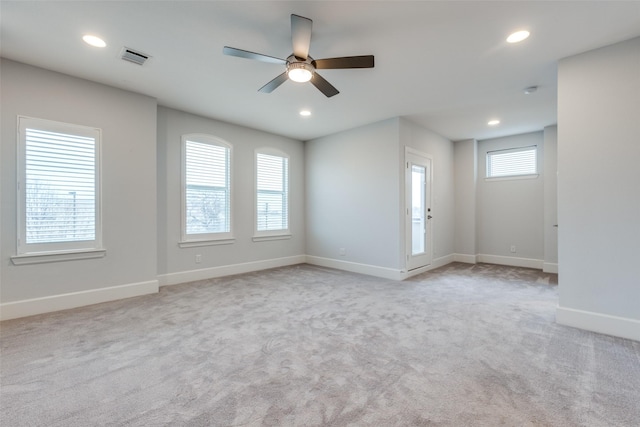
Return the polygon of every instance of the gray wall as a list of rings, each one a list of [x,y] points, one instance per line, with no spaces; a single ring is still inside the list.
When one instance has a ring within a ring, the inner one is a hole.
[[[5,303],[156,280],[157,240],[156,231],[156,101],[151,98],[3,59],[0,64],[2,79],[0,85],[2,117],[1,168],[1,244],[0,274],[2,286],[1,302]],[[17,118],[18,114],[32,117],[102,128],[102,198],[103,242],[107,252],[104,258],[18,266],[12,264],[10,257],[16,253],[16,176]]]
[[[404,185],[404,147],[410,147],[431,156],[433,181],[432,186],[433,207],[432,211],[433,255],[434,260],[454,254],[455,204],[454,175],[454,146],[452,142],[441,136],[423,127],[405,119],[400,119],[400,139],[401,159],[400,170]],[[404,197],[400,209],[404,209]],[[405,195],[403,186],[400,194]]]
[[[327,265],[348,267],[346,262],[392,270],[398,272],[405,269],[406,242],[404,218],[405,177],[403,164],[405,147],[410,147],[431,156],[433,160],[433,242],[434,258],[448,259],[453,253],[454,215],[453,144],[448,140],[416,124],[401,118],[394,118],[314,140],[306,142],[306,162],[307,255],[337,262]],[[358,270],[378,275],[376,270]],[[341,247],[345,249],[344,255],[339,254]]]
[[[558,273],[558,240],[557,197],[557,125],[544,127],[544,161],[543,159],[544,178],[544,270],[550,272]]]
[[[455,195],[455,229],[454,250],[460,261],[475,262],[477,253],[476,225],[477,217],[476,205],[477,185],[478,178],[477,171],[478,167],[477,158],[477,140],[455,141],[454,146]]]
[[[307,254],[311,256],[395,269],[402,269],[400,249],[403,241],[400,234],[400,189],[398,137],[399,119],[395,118],[306,142],[306,163]],[[339,252],[340,248],[345,248],[345,255],[341,256]]]
[[[227,265],[244,264],[273,259],[305,255],[304,164],[304,146],[302,142],[218,121],[159,106],[158,114],[158,275],[175,275],[168,283],[192,278],[187,274],[194,270],[210,269]],[[232,215],[234,243],[225,245],[182,248],[178,246],[181,234],[181,135],[190,133],[202,133],[215,136],[232,144]],[[252,238],[254,233],[255,187],[254,150],[263,147],[275,148],[289,154],[290,204],[290,227],[292,235],[291,239],[254,242]],[[203,262],[196,264],[195,254],[201,255]]]
[[[544,187],[543,183],[544,171],[542,165],[544,157],[543,131],[479,141],[478,145],[477,226],[479,254],[495,256],[503,259],[510,258],[523,258],[538,261],[541,265],[544,258]],[[512,179],[486,180],[486,155],[488,151],[526,146],[538,145],[538,151],[539,177],[531,179]],[[516,253],[509,252],[511,245],[516,245]]]
[[[558,72],[558,192],[560,305],[558,315],[561,322],[608,333],[621,334],[626,330],[627,336],[640,340],[640,275],[638,267],[640,244],[640,38],[631,40],[561,60]]]

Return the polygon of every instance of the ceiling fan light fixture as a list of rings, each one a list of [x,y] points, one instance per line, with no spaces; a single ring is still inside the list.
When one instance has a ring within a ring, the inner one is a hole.
[[[310,81],[313,75],[314,68],[310,64],[302,62],[294,62],[288,64],[287,70],[287,74],[290,80],[301,83]]]

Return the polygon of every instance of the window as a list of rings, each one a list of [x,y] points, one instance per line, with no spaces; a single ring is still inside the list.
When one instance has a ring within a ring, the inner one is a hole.
[[[207,135],[189,134],[182,137],[183,155],[183,211],[182,242],[219,242],[231,238],[231,184],[230,176],[231,154],[231,145],[214,137]]]
[[[504,150],[499,150],[487,152],[486,177],[491,178],[531,175],[537,174],[537,146],[524,147]]]
[[[14,262],[22,255],[73,252],[101,249],[100,180],[100,149],[101,133],[100,129],[20,116],[18,120],[18,201],[18,256]]]
[[[288,163],[289,159],[287,155],[276,150],[263,149],[256,152],[256,236],[289,236],[288,169]]]

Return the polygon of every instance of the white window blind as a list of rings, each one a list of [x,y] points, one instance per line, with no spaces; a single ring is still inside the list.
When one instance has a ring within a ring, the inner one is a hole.
[[[289,226],[288,193],[288,158],[285,156],[281,156],[264,153],[256,153],[256,160],[257,188],[257,231],[264,231],[287,230]]]
[[[519,148],[493,151],[487,152],[487,171],[486,175],[488,178],[497,177],[502,177],[537,174],[537,146],[528,146]]]
[[[198,141],[185,139],[185,199],[184,203],[185,213],[184,240],[189,240],[189,235],[200,235],[211,235],[219,233],[231,233],[230,206],[230,148],[224,145],[205,140],[200,137]]]
[[[22,159],[20,197],[20,224],[18,252],[24,254],[32,252],[97,248],[99,244],[99,225],[98,162],[100,131],[97,129],[21,117],[20,122],[20,138]]]

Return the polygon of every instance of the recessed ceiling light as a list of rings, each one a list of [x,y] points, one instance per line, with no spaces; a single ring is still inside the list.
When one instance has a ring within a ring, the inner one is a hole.
[[[95,47],[106,47],[106,42],[100,38],[96,36],[87,34],[83,36],[83,40],[88,44]]]
[[[298,113],[302,116],[310,116],[311,114],[312,113],[308,110],[302,110]]]
[[[487,124],[490,126],[495,126],[499,124],[500,122],[500,120],[493,119],[495,120],[490,120]]]
[[[523,30],[519,31],[517,31],[509,35],[507,39],[506,39],[508,43],[517,43],[522,41],[529,37],[530,34],[529,31]]]

